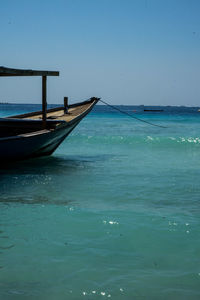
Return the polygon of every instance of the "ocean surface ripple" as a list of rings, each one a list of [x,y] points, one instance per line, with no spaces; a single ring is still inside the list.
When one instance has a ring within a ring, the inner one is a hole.
[[[200,221],[199,217],[200,201],[200,115],[195,108],[165,108],[163,113],[144,113],[141,106],[123,107],[130,113],[136,113],[140,117],[155,123],[165,125],[165,129],[152,127],[128,118],[101,106],[97,108],[83,120],[52,156],[20,162],[1,164],[0,173],[0,299],[6,300],[31,299],[43,300],[86,299],[167,299],[200,299],[200,264],[199,260],[200,246]],[[3,116],[35,109],[35,106],[19,105],[4,105],[0,108]]]

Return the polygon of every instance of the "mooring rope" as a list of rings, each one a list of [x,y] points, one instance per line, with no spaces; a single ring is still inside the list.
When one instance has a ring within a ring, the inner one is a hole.
[[[128,113],[128,112],[123,111],[120,109],[100,99],[98,100],[100,101],[106,105],[120,112],[121,113],[126,115],[132,118],[137,120],[148,124],[154,126],[162,128],[167,128],[167,127],[160,125],[155,124],[148,121],[146,121],[137,117],[133,116],[133,115]]]

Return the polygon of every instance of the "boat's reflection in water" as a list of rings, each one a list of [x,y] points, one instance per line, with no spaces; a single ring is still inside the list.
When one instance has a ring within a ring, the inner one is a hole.
[[[66,172],[69,168],[71,172],[73,168],[74,169],[78,168],[83,164],[90,162],[90,159],[86,158],[87,157],[73,156],[66,156],[62,155],[64,156],[52,156],[36,158],[26,160],[12,161],[1,161],[0,170],[0,176],[6,174],[6,173],[10,174],[17,173],[21,174],[28,173],[42,174],[47,172],[47,171],[55,173],[62,172]]]
[[[99,163],[100,164],[111,157],[110,156],[102,155],[95,156],[57,155],[48,157],[38,158],[21,161],[1,163],[0,174],[0,202],[9,203],[41,204],[71,205],[72,203],[77,204],[87,195],[87,191],[89,190],[93,176],[93,172],[97,172]]]

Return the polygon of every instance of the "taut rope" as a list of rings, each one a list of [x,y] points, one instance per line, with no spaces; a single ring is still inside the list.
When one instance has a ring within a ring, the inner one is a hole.
[[[160,125],[155,124],[148,121],[146,121],[137,117],[132,115],[133,114],[129,114],[128,112],[123,111],[120,109],[112,105],[111,105],[104,101],[100,99],[98,100],[100,101],[106,105],[120,112],[121,113],[126,115],[132,118],[137,120],[148,124],[154,126],[162,128],[167,128],[167,127]]]

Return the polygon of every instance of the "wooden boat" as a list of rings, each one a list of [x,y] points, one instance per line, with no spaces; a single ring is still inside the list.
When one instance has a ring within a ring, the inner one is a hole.
[[[93,97],[86,101],[70,105],[68,105],[68,98],[64,97],[64,106],[47,110],[46,93],[46,82],[47,76],[58,76],[60,72],[54,71],[47,71],[27,70],[13,69],[2,67],[0,67],[0,76],[42,76],[42,111],[28,113],[4,118],[0,118],[0,160],[10,160],[25,159],[33,157],[43,156],[52,154],[61,143],[79,123],[92,109],[99,100],[99,98]]]

